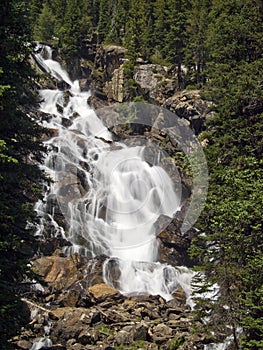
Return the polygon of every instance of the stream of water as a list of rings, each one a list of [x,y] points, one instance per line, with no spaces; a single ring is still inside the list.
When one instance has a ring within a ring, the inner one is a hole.
[[[44,45],[35,56],[38,64],[58,81],[64,82],[65,89],[44,89],[39,91],[41,98],[40,109],[43,125],[51,130],[54,136],[46,142],[48,150],[44,168],[53,180],[46,194],[46,202],[53,198],[67,222],[66,231],[55,221],[53,213],[49,211],[49,220],[53,222],[56,233],[62,235],[73,245],[64,249],[69,254],[74,251],[93,257],[103,254],[109,256],[104,265],[104,281],[112,286],[111,266],[113,259],[117,263],[120,274],[117,287],[123,294],[146,293],[163,296],[167,300],[172,299],[172,293],[179,285],[183,288],[190,304],[190,283],[193,273],[185,267],[177,268],[158,262],[158,241],[156,235],[155,223],[162,214],[171,218],[180,207],[180,195],[175,191],[173,182],[167,173],[158,162],[153,165],[144,160],[145,146],[135,146],[131,147],[119,142],[113,142],[111,134],[87,102],[91,94],[87,91],[81,91],[78,81],[72,81],[60,64],[52,59],[52,50]],[[43,218],[37,234],[42,235],[48,205],[44,202],[37,205],[37,209]]]

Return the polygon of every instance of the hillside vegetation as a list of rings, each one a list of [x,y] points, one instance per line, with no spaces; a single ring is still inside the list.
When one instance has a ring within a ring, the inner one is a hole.
[[[41,192],[42,173],[35,164],[41,162],[43,149],[37,140],[40,134],[39,127],[28,117],[27,108],[35,104],[34,86],[36,77],[28,62],[30,47],[24,44],[34,40],[48,43],[59,48],[68,61],[77,57],[89,37],[95,37],[98,44],[114,44],[126,47],[130,66],[139,58],[149,62],[168,65],[176,71],[179,88],[200,88],[203,97],[213,102],[215,115],[206,122],[205,129],[199,136],[200,141],[206,140],[205,154],[207,158],[210,175],[209,191],[206,206],[197,224],[203,234],[192,243],[191,253],[199,264],[198,268],[205,273],[205,289],[217,282],[220,292],[215,300],[199,300],[196,309],[196,317],[209,316],[207,327],[221,334],[228,326],[234,340],[234,349],[263,349],[262,293],[263,269],[262,213],[263,193],[262,169],[263,135],[263,6],[262,0],[141,0],[67,0],[39,1],[4,0],[2,4],[0,19],[1,42],[0,75],[0,207],[1,213],[0,230],[0,282],[2,290],[0,310],[2,339],[7,338],[11,323],[3,321],[15,306],[12,289],[26,272],[26,265],[31,253],[28,248],[35,241],[27,223],[35,221],[32,207]]]

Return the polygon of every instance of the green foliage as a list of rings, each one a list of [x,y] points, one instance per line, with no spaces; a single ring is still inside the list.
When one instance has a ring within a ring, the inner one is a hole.
[[[42,0],[31,0],[29,3],[29,15],[31,26],[31,28],[34,28],[35,23],[39,16],[42,10],[43,6],[44,5]]]
[[[36,23],[34,34],[35,40],[47,43],[52,42],[54,35],[55,17],[52,10],[49,6],[47,2],[43,6],[42,10],[37,19],[37,25]]]
[[[109,335],[113,335],[114,333],[110,328],[105,326],[105,325],[98,327],[99,332]]]
[[[211,0],[191,0],[189,9],[187,13],[186,26],[186,44],[184,49],[185,59],[185,64],[188,68],[188,76],[191,82],[192,83],[196,83],[199,87],[205,83],[205,70],[208,52],[206,44],[206,40],[209,21],[208,13],[211,7]]]
[[[114,43],[119,45],[123,45],[124,44],[124,40],[127,28],[127,15],[129,11],[130,1],[124,0],[119,0],[115,2],[110,2],[110,15],[107,19],[108,23],[109,30],[108,33],[105,33],[105,42],[108,43]]]
[[[170,64],[170,62],[164,58],[160,51],[156,50],[155,51],[150,57],[150,59],[153,64],[157,64],[165,66],[169,66]]]
[[[216,333],[227,332],[229,326],[234,337],[235,348],[257,349],[262,347],[262,272],[262,193],[262,172],[263,132],[262,128],[263,106],[262,82],[263,78],[263,6],[261,0],[157,0],[153,1],[97,0],[55,0],[42,2],[35,0],[30,2],[30,14],[35,32],[35,38],[45,41],[51,41],[55,38],[70,58],[78,54],[82,44],[88,34],[99,34],[99,43],[112,43],[127,46],[129,62],[124,64],[125,89],[135,101],[141,101],[133,75],[136,59],[141,57],[157,64],[171,65],[181,88],[203,88],[202,95],[213,102],[215,115],[206,124],[206,129],[198,139],[209,141],[205,150],[210,172],[210,185],[206,207],[198,224],[204,234],[194,241],[191,253],[201,265],[201,269],[205,274],[206,284],[203,289],[208,288],[216,282],[219,286],[218,300],[199,300],[199,310],[202,316],[207,316],[207,307],[209,303],[210,321],[207,326]],[[25,41],[27,26],[20,27],[27,15],[22,1],[5,1],[1,15],[1,35],[4,39],[4,60],[0,61],[4,74],[0,89],[2,109],[8,110],[7,117],[1,119],[0,147],[1,161],[6,169],[2,176],[7,179],[5,192],[9,193],[11,187],[21,181],[21,188],[26,187],[22,166],[27,154],[34,148],[30,138],[37,132],[23,116],[21,109],[12,110],[11,105],[21,105],[28,99],[25,93],[28,75],[17,77],[17,72],[26,57],[24,50],[16,54],[15,48]],[[7,208],[3,203],[13,203],[7,194],[1,203],[5,221],[5,231],[17,222],[14,213],[10,213],[13,204]],[[5,28],[9,25],[5,14],[12,8],[13,30],[7,41]],[[18,248],[20,236],[10,239]],[[3,240],[2,251],[12,245]],[[238,338],[237,330],[240,326],[244,333]],[[180,161],[180,153],[173,156]],[[28,209],[24,208],[20,220]]]
[[[0,210],[1,214],[0,225],[0,281],[1,287],[0,310],[0,321],[1,345],[3,349],[9,348],[5,340],[16,331],[21,319],[20,317],[19,302],[15,294],[14,287],[28,271],[27,263],[30,256],[34,253],[36,246],[35,240],[29,227],[29,223],[33,223],[36,218],[33,208],[34,202],[40,196],[32,194],[40,187],[44,176],[38,167],[37,162],[41,162],[44,149],[40,143],[36,141],[40,135],[42,129],[28,116],[29,106],[33,106],[36,102],[33,90],[35,75],[30,66],[29,61],[30,47],[24,44],[30,41],[29,21],[27,7],[27,2],[14,0],[4,2],[1,9],[0,28],[1,39],[0,46],[1,53],[0,60],[1,73],[0,114]]]
[[[79,5],[80,0],[72,0],[67,3],[65,14],[64,24],[60,30],[61,44],[63,48],[70,56],[74,54],[76,55],[80,46],[81,31],[81,27],[79,22],[79,18],[81,18],[81,9]]]
[[[167,348],[169,350],[175,350],[179,348],[185,341],[184,337],[178,337],[180,338],[175,338],[168,341]]]
[[[199,237],[192,248],[192,254],[199,259],[206,276],[206,287],[216,282],[220,287],[218,299],[210,303],[210,327],[218,333],[227,331],[226,325],[232,328],[235,349],[259,349],[262,345],[263,326],[261,317],[263,309],[262,305],[262,287],[263,283],[262,264],[263,245],[261,237],[262,233],[262,204],[263,200],[262,169],[263,132],[262,127],[263,107],[262,78],[262,43],[258,41],[263,32],[263,27],[260,18],[262,14],[262,7],[259,1],[255,1],[253,7],[249,1],[231,1],[223,3],[215,0],[209,14],[210,20],[206,42],[208,53],[206,74],[210,78],[206,88],[206,96],[214,102],[216,115],[207,123],[207,131],[205,135],[209,142],[206,153],[210,171],[210,188],[205,209],[199,222],[199,226],[206,234]],[[198,305],[202,316],[207,315],[203,304],[208,302],[201,300]],[[238,337],[237,328],[243,328],[243,335]]]
[[[133,77],[134,67],[135,67],[133,62],[131,62],[130,60],[124,64],[123,68],[124,76],[127,78],[131,78]]]
[[[106,37],[109,32],[110,26],[110,4],[108,0],[100,0],[99,15],[98,27],[97,29],[100,36],[100,40],[103,41]]]
[[[147,30],[148,18],[149,14],[147,11],[147,2],[139,2],[135,0],[131,0],[128,16],[126,31],[124,41],[125,45],[128,49],[128,56],[133,62],[139,56],[145,56],[147,55],[146,51],[147,45],[146,46],[147,36]]]
[[[94,9],[89,2],[82,0],[55,0],[54,2],[46,1],[37,17],[36,24],[32,23],[34,30],[34,38],[35,40],[44,42],[52,45],[57,44],[62,48],[66,55],[66,58],[70,58],[76,56],[82,45],[82,42],[86,35],[90,32],[93,25],[93,20],[91,17]],[[36,15],[34,9],[31,9],[31,19]]]
[[[17,159],[14,158],[7,155],[6,156],[7,147],[5,141],[1,140],[0,141],[0,164],[9,163],[18,163]],[[0,174],[0,180],[1,178],[1,172]]]
[[[134,102],[139,102],[146,103],[147,101],[141,96],[136,96],[133,101]]]

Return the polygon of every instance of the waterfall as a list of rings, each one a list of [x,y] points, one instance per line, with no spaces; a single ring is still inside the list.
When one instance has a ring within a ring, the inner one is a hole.
[[[177,268],[158,262],[158,241],[156,235],[155,223],[161,215],[172,217],[180,207],[181,198],[170,177],[160,164],[149,164],[145,158],[145,146],[129,146],[120,142],[114,142],[111,134],[87,102],[91,92],[81,91],[78,81],[72,81],[66,71],[52,59],[52,52],[50,48],[39,46],[39,53],[34,54],[38,64],[56,79],[67,85],[64,91],[57,89],[44,89],[39,91],[41,101],[39,109],[43,117],[41,123],[52,131],[53,137],[46,142],[48,150],[44,168],[53,180],[46,196],[46,203],[38,204],[37,210],[43,218],[37,234],[41,235],[47,211],[55,230],[71,243],[72,247],[64,247],[68,255],[74,251],[93,257],[103,254],[109,256],[104,265],[104,281],[117,288],[124,294],[140,293],[159,294],[167,300],[171,299],[173,291],[179,286],[183,288],[189,302],[192,272],[185,268]],[[59,211],[66,221],[67,227],[62,229],[54,220],[54,211]],[[111,268],[113,259],[120,272],[117,282],[112,276]]]

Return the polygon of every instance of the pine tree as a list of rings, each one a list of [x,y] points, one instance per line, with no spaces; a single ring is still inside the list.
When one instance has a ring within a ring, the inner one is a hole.
[[[139,2],[135,0],[131,0],[130,8],[129,10],[127,22],[127,29],[125,35],[124,42],[129,51],[130,60],[134,61],[139,55],[146,56],[146,49],[147,49],[145,44],[147,40],[147,36],[146,36],[148,25],[149,16],[147,1],[143,1]]]
[[[111,43],[115,43],[121,45],[123,44],[123,40],[126,32],[126,24],[128,15],[129,7],[129,1],[123,0],[117,0],[112,9],[112,13],[110,27],[109,31],[106,37],[105,41]]]
[[[185,55],[185,63],[190,73],[190,79],[199,86],[205,83],[205,70],[207,58],[208,52],[207,54],[206,42],[208,22],[210,6],[211,1],[207,0],[190,0],[190,8],[187,14],[187,25],[186,23],[187,41],[186,46],[184,51]],[[191,76],[193,73],[193,77]]]
[[[103,42],[108,34],[110,30],[111,16],[110,17],[111,9],[111,4],[109,0],[100,0],[99,14],[99,18],[97,32],[98,30],[99,38],[100,42]]]
[[[0,210],[1,214],[0,225],[0,283],[1,287],[0,306],[0,321],[1,347],[4,349],[9,348],[5,341],[11,333],[15,332],[18,325],[21,320],[20,312],[16,309],[19,304],[12,288],[13,284],[20,281],[22,276],[28,272],[28,260],[34,253],[36,246],[35,239],[29,226],[35,219],[35,214],[33,209],[34,201],[39,197],[43,175],[37,164],[42,160],[43,148],[36,140],[40,135],[41,129],[28,115],[28,106],[34,104],[35,98],[32,88],[34,84],[34,76],[29,63],[29,48],[27,44],[29,40],[29,21],[26,1],[11,0],[2,2],[0,21],[0,33],[1,37],[0,48],[1,53],[0,60],[1,73],[0,104]]]
[[[157,64],[158,62],[158,57],[161,62],[163,58],[163,54],[164,38],[165,38],[167,34],[166,19],[166,1],[164,0],[158,0],[154,2],[153,7],[153,15],[154,19],[153,26],[153,39],[155,50],[154,57],[156,61],[157,58]]]
[[[30,21],[31,25],[31,29],[32,31],[38,18],[40,13],[41,13],[43,6],[44,5],[42,0],[31,0],[29,3]]]
[[[82,37],[81,28],[81,6],[80,8],[81,0],[71,0],[67,2],[65,14],[64,23],[60,30],[60,35],[62,48],[63,48],[69,57],[73,55],[77,55],[79,49],[81,45],[81,35]]]
[[[41,11],[41,12],[37,18],[37,21],[35,25],[34,32],[34,39],[41,42],[47,43],[51,43],[55,33],[55,20],[56,20],[53,14],[53,12],[48,3],[45,3]]]
[[[227,331],[231,326],[235,349],[258,349],[262,347],[263,322],[261,316],[263,310],[262,295],[263,276],[262,271],[262,256],[263,252],[261,211],[262,205],[262,170],[263,132],[262,128],[263,106],[263,95],[261,87],[263,76],[262,41],[263,26],[261,20],[263,4],[259,1],[241,1],[214,2],[210,14],[210,24],[208,28],[207,45],[208,50],[207,71],[209,81],[207,94],[215,104],[216,115],[207,123],[208,131],[205,136],[210,140],[206,152],[210,170],[210,189],[205,210],[199,223],[207,236],[200,237],[193,249],[202,262],[207,278],[207,285],[217,282],[220,288],[218,298],[213,302],[210,317],[210,324],[216,332]],[[241,327],[243,331],[242,336],[238,336],[238,331]]]
[[[166,29],[166,34],[164,39],[164,43],[163,52],[165,57],[176,67],[178,84],[179,88],[183,88],[183,80],[182,67],[184,59],[184,50],[186,43],[186,21],[187,17],[186,15],[189,5],[189,0],[167,0],[167,7],[165,11],[166,21],[165,19]]]

